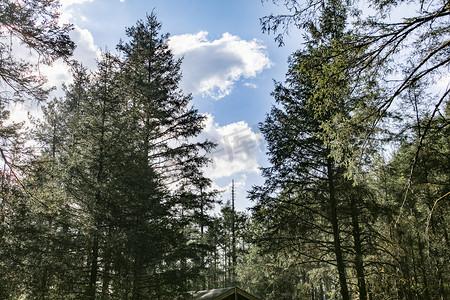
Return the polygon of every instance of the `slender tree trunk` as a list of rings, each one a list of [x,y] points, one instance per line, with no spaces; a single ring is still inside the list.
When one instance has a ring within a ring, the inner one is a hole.
[[[44,299],[45,299],[45,297],[48,292],[48,283],[49,271],[45,268],[42,275],[40,289],[41,298]],[[1,292],[0,294],[1,296]]]
[[[227,278],[229,270],[228,269],[228,264],[227,257],[228,253],[227,252],[227,248],[226,243],[228,242],[225,242],[224,247],[224,277],[223,286],[224,288],[227,284],[227,282],[228,278]]]
[[[132,300],[136,300],[140,299],[140,268],[139,264],[138,259],[135,259],[133,271],[133,276],[132,295]]]
[[[367,300],[367,293],[364,268],[363,255],[361,234],[359,224],[359,211],[354,198],[351,198],[351,209],[352,229],[352,233],[354,241],[355,261],[355,267],[357,275],[359,296],[359,300]]]
[[[99,244],[97,234],[96,232],[95,235],[93,242],[92,249],[91,248],[92,253],[90,269],[90,276],[88,288],[88,299],[95,299],[96,297],[96,291],[97,287],[96,285],[98,273],[98,264],[99,248]]]
[[[91,264],[89,285],[88,290],[88,296],[91,300],[96,298],[97,284],[98,271],[99,249],[99,238],[98,240],[100,224],[96,215],[98,211],[94,210],[93,212],[95,221],[95,234],[93,242],[92,251],[92,257]],[[98,162],[99,162],[96,181],[100,185],[103,181],[104,172],[103,174],[104,161],[104,139],[105,131],[106,109],[105,101],[103,101],[103,105],[102,112],[101,116],[102,124],[99,142],[98,144],[99,148],[99,153]],[[103,203],[102,193],[100,189],[98,189],[95,194],[95,204],[100,207]]]
[[[323,281],[322,283],[321,281],[319,289],[319,293],[320,299],[323,299],[324,295]]]
[[[341,297],[342,295],[343,300],[350,300],[348,288],[346,280],[345,267],[345,263],[343,257],[343,253],[341,245],[340,236],[340,232],[338,219],[337,206],[337,201],[335,193],[334,179],[333,162],[331,158],[327,158],[327,171],[329,190],[329,194],[331,217],[332,227],[333,233],[333,237],[334,251],[336,256],[336,260],[339,278]]]
[[[104,271],[102,289],[102,294],[101,299],[103,300],[107,300],[109,297],[109,292],[110,276],[109,271],[110,273],[111,263],[111,254],[109,250],[107,250],[105,254],[104,261],[105,259],[104,266]]]
[[[214,249],[214,276],[213,274],[214,280],[214,285],[217,286],[218,284],[219,279],[218,278],[218,251],[217,247],[219,243],[220,242],[216,241],[216,247]]]
[[[409,268],[408,259],[406,256],[407,252],[405,253],[400,260],[401,276],[402,276],[401,281],[403,281],[399,283],[400,288],[402,297],[406,297],[406,299],[411,299],[413,298],[413,294],[411,290],[411,285],[412,285],[411,281],[411,277]]]
[[[204,201],[203,188],[201,185],[200,190],[200,202],[201,200],[200,207],[201,212],[200,210],[201,217],[200,221],[201,227],[201,237],[200,239],[201,243],[205,243],[204,238],[204,226],[205,220],[204,222],[205,216]],[[201,250],[201,266],[200,268],[202,273],[205,274],[206,267],[205,266],[205,256],[206,252],[203,250]],[[200,278],[201,282],[201,286],[203,290],[206,289],[207,284],[207,280],[203,274]]]
[[[236,267],[237,263],[236,248],[236,233],[235,222],[236,222],[235,218],[236,214],[235,209],[235,196],[234,183],[234,179],[232,182],[232,267],[230,280],[234,286],[236,283]]]
[[[421,267],[423,280],[424,299],[426,300],[430,300],[431,299],[428,281],[427,277],[428,277],[427,271],[427,267],[423,251],[424,247],[424,243],[419,240],[418,247],[419,254]],[[420,239],[419,235],[418,238],[419,239]]]
[[[448,295],[449,295],[448,285],[445,283],[443,273],[440,266],[438,264],[437,269],[437,270],[439,281],[439,285],[440,299],[445,300],[449,299]]]
[[[142,272],[141,257],[140,245],[139,240],[139,221],[140,220],[136,219],[135,227],[136,241],[134,247],[134,256],[133,275],[132,296],[132,300],[136,300],[140,299],[140,280]]]

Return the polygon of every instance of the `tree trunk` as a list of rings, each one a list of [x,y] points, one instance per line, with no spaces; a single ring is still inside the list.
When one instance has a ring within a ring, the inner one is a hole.
[[[137,300],[141,298],[141,294],[140,285],[142,270],[141,253],[141,249],[140,241],[139,236],[140,238],[139,229],[139,220],[140,219],[136,218],[135,223],[135,236],[136,240],[134,244],[134,258],[133,273],[132,296],[132,300]]]
[[[331,158],[327,158],[327,170],[329,193],[330,207],[333,236],[334,251],[336,256],[336,260],[339,277],[340,289],[341,295],[343,300],[350,300],[350,298],[346,280],[345,268],[345,264],[343,258],[343,253],[341,245],[340,236],[340,232],[338,219],[337,206],[337,200],[335,194],[334,177],[333,166],[333,162]]]
[[[437,270],[439,281],[439,288],[440,296],[442,300],[447,300],[448,298],[448,286],[446,289],[446,283],[445,283],[443,274],[440,266],[438,264],[437,269]]]
[[[109,297],[109,292],[110,276],[109,271],[110,273],[111,264],[110,259],[111,261],[111,255],[110,250],[107,250],[105,254],[104,261],[105,259],[104,267],[104,271],[102,289],[102,294],[101,299],[103,300],[107,300]]]
[[[95,299],[96,297],[96,288],[97,288],[96,284],[98,273],[98,261],[99,251],[98,238],[96,233],[95,235],[92,247],[92,254],[90,270],[90,276],[88,288],[88,299]]]
[[[234,179],[232,182],[232,267],[230,280],[233,285],[236,285],[236,267],[237,263],[236,248],[236,233],[235,222],[236,222],[235,218],[236,214],[235,209],[235,196],[234,183]]]
[[[367,300],[367,293],[364,268],[363,255],[361,234],[359,224],[359,211],[354,198],[352,196],[351,203],[351,209],[352,229],[352,233],[354,241],[355,261],[355,267],[357,275],[359,296],[359,300]]]

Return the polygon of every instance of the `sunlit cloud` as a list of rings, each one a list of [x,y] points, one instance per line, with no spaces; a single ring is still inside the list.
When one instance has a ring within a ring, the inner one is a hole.
[[[60,21],[63,23],[68,23],[73,22],[73,21],[75,14],[73,7],[75,5],[81,5],[81,4],[93,2],[95,0],[60,0],[61,8],[61,12]],[[78,17],[83,18],[83,15]]]
[[[211,153],[212,162],[205,171],[206,176],[212,179],[228,177],[241,173],[259,173],[259,165],[257,159],[261,149],[262,138],[260,134],[255,132],[246,122],[242,121],[229,124],[225,126],[220,126],[216,123],[211,115],[207,114],[207,119],[205,125],[204,131],[200,134],[199,139],[207,139],[216,143],[217,147]]]
[[[82,4],[86,2],[92,2],[95,0],[61,0],[59,1],[60,3],[63,7],[67,7],[74,4]]]
[[[195,94],[200,94],[205,97],[210,97],[217,100],[222,98],[230,94],[236,82],[242,79],[254,78],[265,69],[271,67],[271,62],[265,50],[266,48],[259,40],[255,39],[247,41],[229,33],[224,33],[221,38],[213,41],[208,39],[208,32],[202,31],[196,34],[188,34],[171,36],[169,43],[170,48],[175,56],[184,58],[182,66],[183,76],[182,86],[185,91]]]
[[[256,89],[257,87],[257,85],[252,83],[248,83],[248,82],[244,84],[247,88],[248,87]]]

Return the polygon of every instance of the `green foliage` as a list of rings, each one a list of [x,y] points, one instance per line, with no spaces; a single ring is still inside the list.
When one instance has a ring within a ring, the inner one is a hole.
[[[306,36],[307,44],[323,44],[324,32],[336,26],[341,26],[346,14],[350,17],[348,26],[340,27],[343,33],[334,40],[328,40],[335,45],[327,51],[314,54],[315,64],[308,69],[319,74],[320,79],[315,81],[329,100],[316,93],[312,103],[315,113],[320,115],[332,105],[338,105],[339,94],[347,95],[347,106],[333,112],[323,121],[324,141],[329,143],[336,161],[349,169],[349,176],[358,171],[357,165],[366,157],[367,151],[373,150],[372,140],[384,140],[389,137],[381,133],[392,125],[392,115],[402,115],[397,109],[406,103],[402,100],[409,90],[419,83],[431,87],[434,83],[444,79],[449,63],[448,56],[449,36],[448,19],[450,8],[446,2],[422,1],[369,1],[368,5],[375,9],[375,15],[365,18],[358,7],[359,1],[288,1],[272,1],[285,4],[289,14],[271,15],[261,19],[262,30],[271,33],[278,32],[276,40],[282,43],[284,36],[291,26],[308,29]],[[449,92],[448,87],[437,92],[435,97],[429,97],[427,107],[421,110],[422,114],[430,107],[441,107]],[[415,9],[414,13],[397,21],[389,21],[390,15],[401,15],[409,9]],[[328,8],[334,8],[334,13],[327,13]],[[345,33],[344,28],[350,28],[352,33]],[[407,109],[412,110],[411,104]]]
[[[277,83],[273,94],[277,102],[260,128],[267,141],[271,166],[263,169],[265,185],[252,188],[250,196],[256,203],[253,213],[254,221],[261,227],[255,234],[261,261],[249,256],[240,273],[260,297],[283,298],[286,291],[290,299],[299,292],[287,286],[269,291],[251,282],[249,275],[251,267],[259,270],[255,275],[265,282],[277,282],[259,264],[268,267],[272,261],[281,260],[287,264],[280,265],[275,277],[285,283],[284,274],[310,274],[305,283],[314,286],[314,278],[327,283],[323,268],[332,268],[331,279],[335,284],[320,288],[319,296],[312,287],[306,291],[308,297],[332,297],[338,290],[335,285],[339,281],[341,298],[357,297],[361,299],[436,299],[448,294],[448,269],[443,265],[448,247],[445,225],[449,222],[440,213],[448,214],[448,206],[441,203],[448,195],[448,168],[446,153],[448,118],[440,111],[448,96],[448,90],[437,96],[422,97],[430,85],[423,80],[449,62],[443,55],[447,32],[443,27],[448,8],[440,4],[430,5],[430,11],[437,9],[432,17],[426,17],[429,11],[421,10],[422,17],[405,19],[403,23],[382,25],[383,14],[375,23],[355,22],[351,33],[344,25],[346,12],[353,12],[350,4],[337,1],[304,2],[286,1],[286,6],[293,15],[268,16],[262,20],[263,30],[272,31],[294,24],[307,30],[305,49],[297,51],[291,58],[285,85]],[[417,51],[414,55],[427,58],[404,69],[406,76],[399,86],[388,84],[382,77],[396,68],[391,60],[406,45],[413,45]],[[390,146],[395,154],[391,159],[376,153],[380,146]],[[409,44],[405,27],[418,34],[416,42]],[[377,3],[380,10],[396,7],[397,2]],[[395,99],[402,110],[398,113],[389,109]],[[434,36],[427,49],[418,44]],[[430,22],[437,22],[426,30],[419,29]],[[433,218],[439,219],[431,233]],[[342,291],[346,282],[349,287],[348,293]],[[434,275],[428,273],[430,269],[439,270]],[[392,141],[396,141],[401,145],[397,150]],[[282,33],[276,38],[282,42]]]
[[[75,47],[68,34],[72,27],[68,25],[58,26],[58,1],[15,1],[1,0],[0,5],[0,85],[2,89],[0,96],[0,150],[1,154],[0,219],[0,255],[2,262],[0,268],[0,299],[13,299],[24,297],[31,299],[59,299],[61,295],[49,291],[49,283],[55,274],[61,275],[66,257],[56,241],[67,238],[53,222],[55,215],[60,214],[55,206],[60,198],[51,187],[53,182],[46,183],[42,192],[36,192],[29,182],[43,181],[48,173],[34,173],[34,170],[29,168],[31,153],[25,146],[25,136],[23,132],[22,124],[8,122],[9,113],[4,107],[12,102],[28,100],[44,101],[49,91],[42,88],[46,78],[34,74],[35,67],[40,63],[50,64],[58,58],[68,59]],[[37,64],[25,61],[15,55],[14,48],[20,46],[28,49],[39,57]],[[49,266],[48,261],[57,262],[61,268],[56,270]]]
[[[219,215],[212,218],[206,227],[202,238],[203,242],[206,247],[203,248],[204,254],[202,258],[203,262],[203,267],[201,271],[203,275],[200,279],[198,283],[193,286],[194,290],[211,289],[240,285],[242,283],[237,275],[237,269],[243,262],[244,257],[251,245],[251,236],[248,230],[249,224],[249,217],[246,213],[235,211],[231,202],[227,201],[221,208]]]
[[[384,23],[388,14],[406,1],[371,1],[379,15],[365,20],[357,19],[349,32],[348,18],[359,17],[349,2],[330,0],[316,2],[285,1],[293,15],[270,16],[262,21],[270,33],[291,22],[307,30],[306,47],[292,54],[285,83],[277,82],[273,93],[276,103],[260,128],[267,142],[271,166],[262,169],[265,183],[252,189],[249,197],[256,202],[251,221],[245,213],[236,212],[232,203],[226,202],[217,218],[210,215],[218,192],[210,189],[211,181],[203,176],[202,169],[208,162],[207,155],[214,146],[210,141],[192,142],[203,128],[204,117],[190,105],[191,97],[179,89],[181,60],[175,60],[167,45],[168,34],[160,34],[161,24],[153,13],[126,30],[128,40],[118,44],[119,57],[105,52],[93,74],[76,62],[72,63],[73,83],[64,86],[65,95],[43,107],[44,120],[33,120],[32,138],[23,134],[22,124],[8,123],[9,112],[4,107],[12,101],[45,98],[42,78],[29,76],[32,65],[16,59],[4,38],[10,34],[41,55],[45,63],[69,56],[74,48],[67,35],[70,26],[57,26],[57,1],[0,1],[0,77],[6,88],[0,99],[0,299],[184,299],[189,290],[220,287],[238,284],[263,299],[444,299],[449,293],[448,239],[450,174],[450,146],[448,89],[436,96],[429,92],[429,80],[447,67],[448,3],[422,2],[416,16],[392,24]],[[383,78],[398,68],[391,60],[411,45],[411,64],[401,66],[405,76],[399,85],[389,85]],[[375,151],[387,145],[393,150],[391,156]],[[397,114],[389,108],[397,101],[402,113]],[[382,120],[396,121],[397,129]],[[31,138],[34,150],[26,145]]]
[[[46,64],[50,64],[59,58],[68,59],[71,55],[75,47],[74,43],[70,40],[68,32],[72,29],[71,25],[66,25],[60,26],[58,23],[59,11],[58,13],[59,1],[51,0],[26,0],[21,2],[6,0],[0,1],[0,83],[5,91],[0,94],[0,104],[8,103],[11,99],[15,101],[20,100],[24,100],[27,96],[32,100],[45,100],[48,92],[42,89],[45,79],[39,75],[33,75],[34,65],[15,56],[13,49],[12,41],[25,46],[31,50],[39,56],[38,63],[42,62]]]
[[[210,191],[210,180],[204,177],[201,169],[208,161],[206,155],[215,144],[208,142],[189,142],[202,130],[204,117],[188,105],[191,99],[178,88],[181,61],[175,61],[167,46],[167,35],[159,35],[160,25],[154,13],[127,30],[130,41],[117,47],[125,55],[122,60],[107,52],[99,61],[96,73],[91,73],[78,63],[72,63],[73,83],[64,86],[65,96],[50,102],[43,108],[44,120],[35,120],[34,138],[40,148],[29,161],[24,173],[13,173],[13,166],[20,165],[10,152],[1,151],[8,163],[2,171],[5,196],[2,191],[2,208],[1,239],[5,242],[0,250],[9,259],[4,262],[6,270],[17,272],[18,276],[8,273],[0,274],[4,280],[1,291],[8,298],[51,299],[155,299],[171,299],[183,296],[199,275],[203,239],[195,241],[199,228],[208,222],[207,214],[214,204],[215,191]],[[4,127],[5,143],[13,150],[12,136],[17,130],[11,127]],[[18,151],[20,160],[24,152],[22,147]]]

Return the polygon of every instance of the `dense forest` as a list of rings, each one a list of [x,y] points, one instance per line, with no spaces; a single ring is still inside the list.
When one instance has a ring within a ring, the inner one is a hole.
[[[247,196],[255,203],[249,214],[235,210],[234,184],[230,201],[219,203],[219,193],[204,174],[215,145],[211,140],[197,141],[206,117],[191,106],[192,96],[180,90],[182,60],[175,59],[168,46],[169,35],[161,32],[162,26],[154,11],[126,30],[127,40],[119,42],[114,53],[105,50],[94,71],[71,59],[75,45],[70,39],[71,25],[59,25],[58,0],[0,0],[0,299],[191,299],[190,291],[238,285],[261,299],[448,299],[450,294],[449,228],[450,220],[450,82],[440,89],[435,84],[448,79],[450,60],[450,2],[442,0],[385,1],[369,0],[364,3],[377,13],[367,18],[357,1],[327,0],[269,0],[286,8],[286,14],[261,16],[262,31],[273,35],[281,47],[288,33],[300,28],[305,43],[290,58],[285,79],[274,83],[274,105],[259,127],[266,141],[270,166],[262,168],[264,183],[251,189]],[[49,99],[51,90],[45,88],[45,79],[36,72],[37,66],[17,57],[11,41],[18,41],[40,58],[39,63],[50,65],[60,58],[70,65],[73,81],[65,83],[63,97]],[[42,106],[43,118],[30,117],[31,129],[9,119],[11,105],[35,100]],[[401,11],[404,4],[415,5],[414,15],[392,21],[390,16]]]

